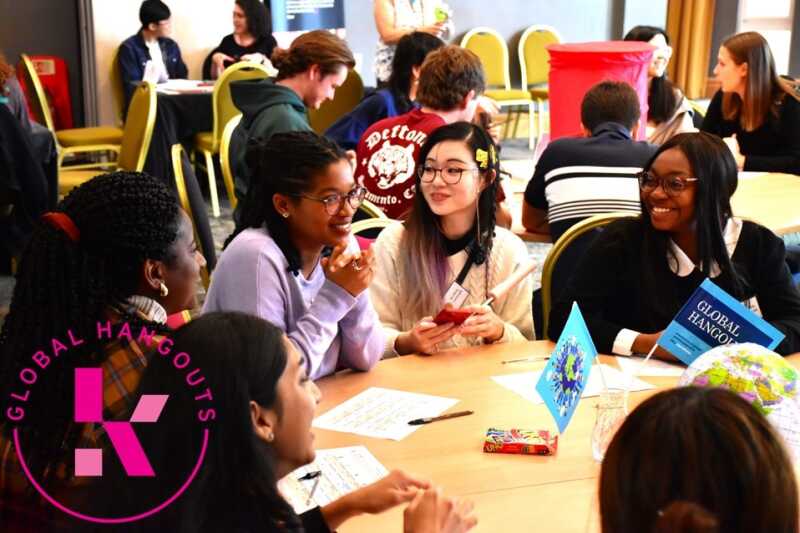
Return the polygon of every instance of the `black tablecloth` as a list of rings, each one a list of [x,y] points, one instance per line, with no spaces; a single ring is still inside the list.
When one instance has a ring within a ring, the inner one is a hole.
[[[176,191],[171,155],[171,147],[177,143],[191,143],[195,133],[211,130],[213,126],[212,97],[210,93],[204,94],[158,95],[157,112],[155,125],[148,154],[144,168],[145,172],[162,179],[172,190]],[[205,203],[196,176],[188,158],[184,153],[183,170],[189,199],[201,246],[206,258],[209,271],[213,269],[216,261],[214,244]]]

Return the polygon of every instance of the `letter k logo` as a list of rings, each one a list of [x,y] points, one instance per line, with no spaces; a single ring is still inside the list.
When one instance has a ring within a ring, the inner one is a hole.
[[[127,474],[136,477],[154,477],[155,474],[143,449],[133,430],[132,422],[157,422],[169,395],[142,395],[129,421],[125,422],[103,420],[103,368],[75,368],[74,421],[80,423],[100,423],[105,430]],[[77,448],[75,452],[75,476],[102,476],[102,449],[92,448]]]

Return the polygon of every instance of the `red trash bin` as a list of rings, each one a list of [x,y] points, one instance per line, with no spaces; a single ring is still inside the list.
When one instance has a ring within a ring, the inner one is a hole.
[[[55,129],[60,130],[73,128],[73,118],[70,95],[68,71],[66,63],[62,57],[46,55],[34,55],[29,56],[40,79],[49,102]],[[20,62],[18,66],[18,79],[30,103],[32,98],[36,98],[33,88],[25,87],[23,71],[24,67]]]
[[[550,134],[552,140],[562,137],[581,135],[580,108],[584,94],[594,85],[602,81],[611,80],[628,82],[638,92],[641,109],[641,119],[638,138],[642,140],[646,139],[648,82],[647,74],[655,47],[645,42],[623,41],[609,41],[605,42],[558,44],[546,46],[550,56],[549,85]]]

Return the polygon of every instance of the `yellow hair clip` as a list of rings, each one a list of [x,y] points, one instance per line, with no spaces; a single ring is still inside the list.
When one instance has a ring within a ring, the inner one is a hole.
[[[481,149],[476,150],[475,158],[478,163],[480,168],[484,169],[488,168],[488,162],[489,154],[485,150]]]

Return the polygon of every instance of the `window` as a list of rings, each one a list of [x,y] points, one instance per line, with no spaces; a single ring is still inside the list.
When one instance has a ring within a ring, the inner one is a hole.
[[[769,44],[776,63],[776,68],[779,74],[786,74],[789,69],[793,20],[795,4],[795,0],[740,0],[739,11],[738,32],[755,31],[762,34]]]

